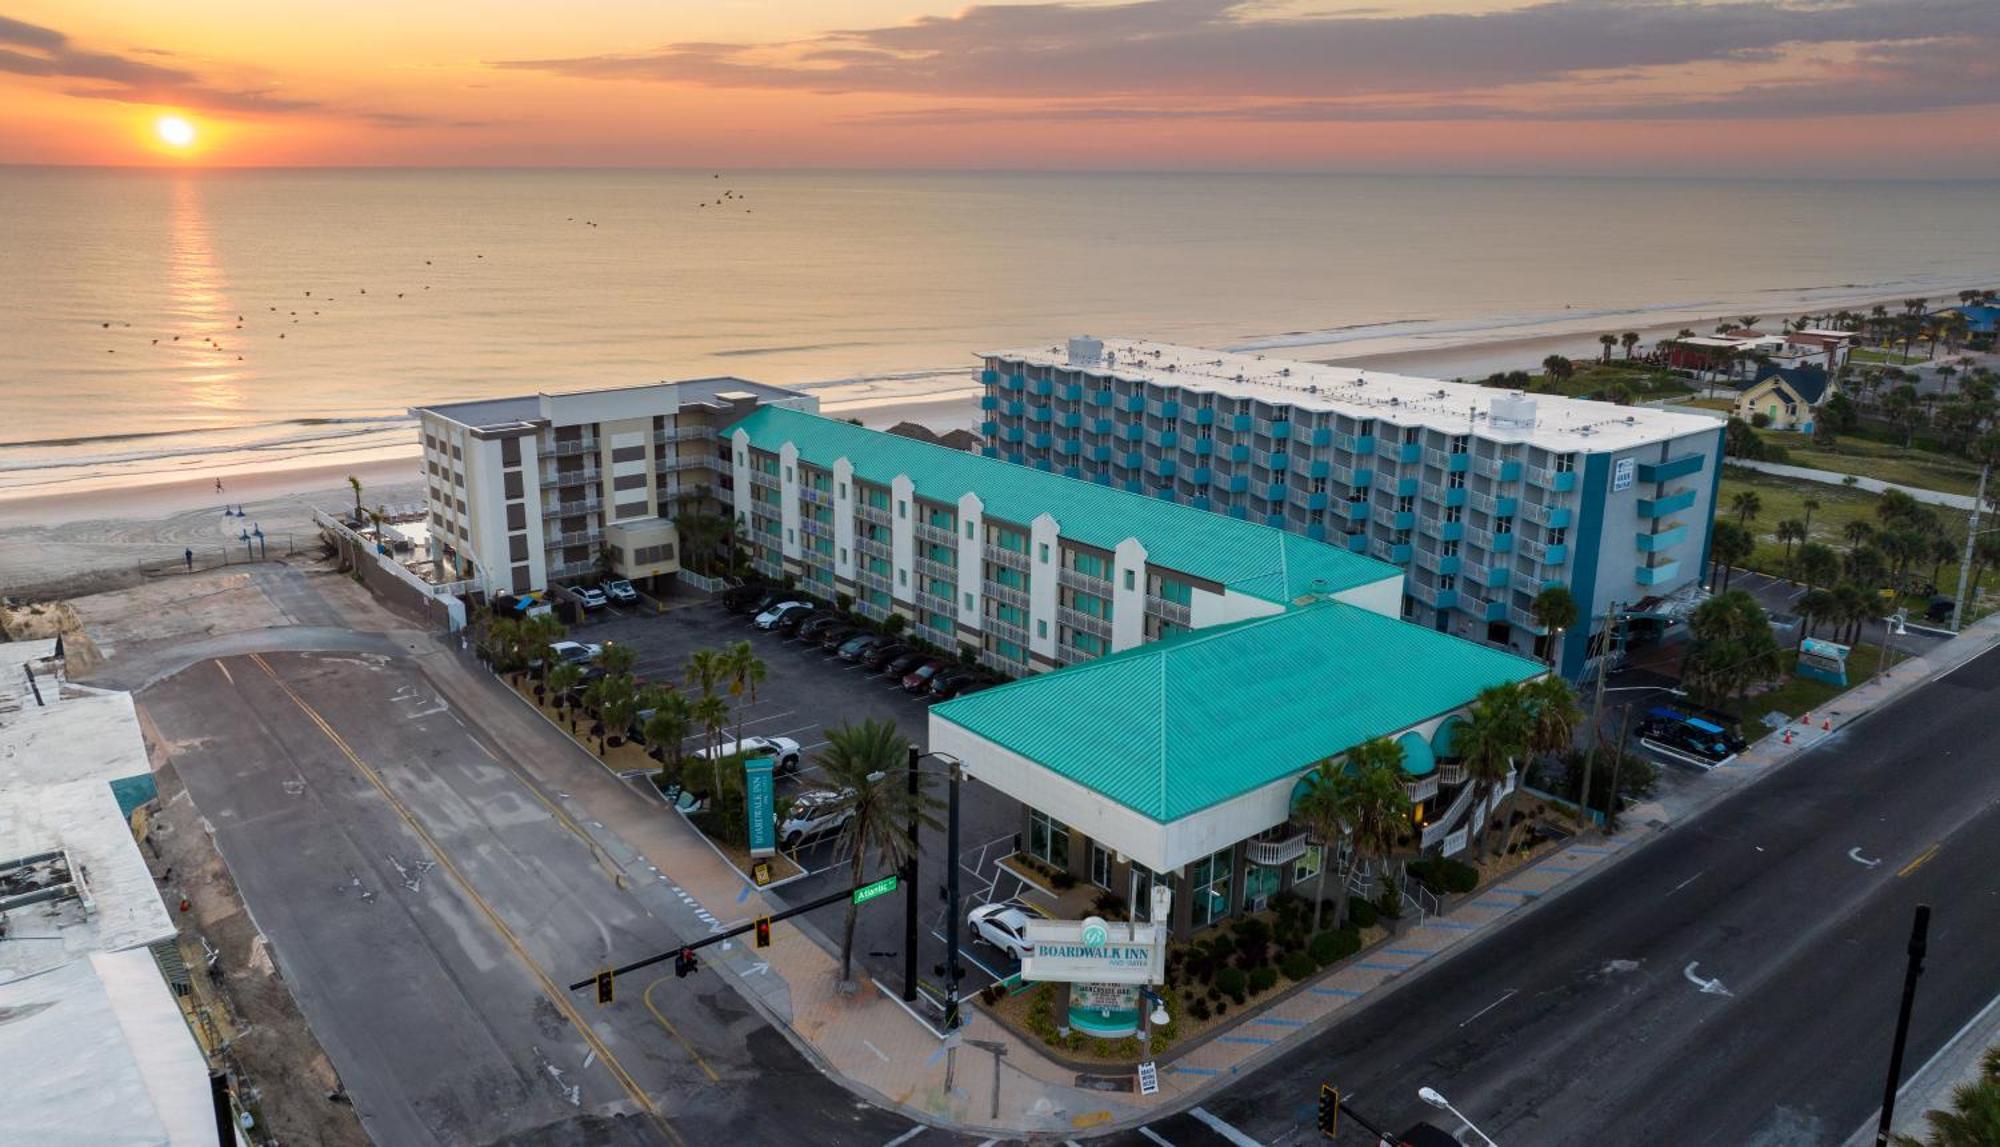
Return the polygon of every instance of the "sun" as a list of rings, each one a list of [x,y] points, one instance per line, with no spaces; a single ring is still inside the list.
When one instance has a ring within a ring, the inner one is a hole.
[[[161,142],[172,148],[183,149],[192,145],[196,138],[196,130],[188,120],[177,116],[163,116],[155,121],[155,133]]]

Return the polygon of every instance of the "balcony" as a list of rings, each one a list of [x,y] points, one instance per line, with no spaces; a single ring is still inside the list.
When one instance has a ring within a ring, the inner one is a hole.
[[[1636,543],[1639,551],[1647,553],[1659,553],[1677,546],[1686,540],[1688,529],[1684,526],[1677,525],[1657,533],[1641,533],[1636,536]]]
[[[1506,565],[1487,565],[1469,559],[1462,562],[1460,569],[1462,574],[1481,585],[1494,589],[1504,588],[1510,583],[1511,571]]]
[[[980,625],[983,631],[992,635],[1001,640],[1025,647],[1028,642],[1027,632],[1024,627],[992,615],[985,615],[980,620]]]
[[[1082,571],[1065,566],[1058,570],[1058,585],[1109,599],[1113,591],[1111,581]]]
[[[1474,528],[1467,531],[1466,537],[1475,545],[1494,554],[1513,553],[1516,536],[1512,533],[1500,533]]]
[[[1329,495],[1322,491],[1317,492],[1307,491],[1294,491],[1291,496],[1292,504],[1308,511],[1321,511],[1327,508],[1329,501]]]
[[[598,446],[597,441],[593,438],[574,441],[557,441],[550,452],[557,457],[568,456],[597,452]]]
[[[1484,456],[1475,459],[1474,472],[1497,482],[1512,482],[1520,479],[1522,472],[1522,465],[1519,459]]]
[[[1419,567],[1430,570],[1440,575],[1455,575],[1460,572],[1462,561],[1460,555],[1446,554],[1433,549],[1421,548],[1416,551],[1415,562]]]
[[[831,538],[833,534],[833,528],[830,522],[823,522],[813,518],[807,517],[800,520],[799,530],[802,535],[808,537],[818,537]]]
[[[1396,477],[1388,492],[1400,497],[1414,497],[1419,493],[1421,486],[1418,478],[1414,476]]]
[[[1405,564],[1410,561],[1413,547],[1408,543],[1395,543],[1377,540],[1370,543],[1369,553],[1377,559],[1395,564]]]
[[[1028,552],[1008,549],[998,545],[989,545],[984,548],[984,556],[990,561],[1000,566],[1023,571],[1030,570],[1031,560]]]
[[[1411,803],[1432,799],[1438,795],[1439,779],[1434,770],[1433,773],[1420,779],[1406,781],[1404,785]]]
[[[1308,829],[1287,823],[1261,833],[1244,843],[1244,856],[1247,863],[1265,866],[1276,866],[1290,863],[1304,856],[1310,843]]]
[[[926,589],[918,589],[914,595],[914,603],[922,610],[950,617],[956,617],[955,603],[949,598],[941,597],[931,593]]]
[[[857,569],[855,577],[858,585],[865,588],[893,594],[894,590],[893,579],[887,575],[875,572],[863,567]]]
[[[599,531],[583,531],[579,532],[548,534],[544,534],[544,547],[555,547],[588,544],[602,537]]]
[[[1387,528],[1398,530],[1407,530],[1414,527],[1416,515],[1413,510],[1396,510],[1385,507],[1375,507],[1371,515],[1374,522]]]
[[[1376,451],[1382,456],[1400,462],[1413,463],[1421,460],[1423,447],[1417,442],[1400,443],[1380,442]]]
[[[913,528],[914,537],[919,541],[956,548],[959,539],[953,528],[948,526],[942,527],[926,521],[918,521]]]
[[[1509,496],[1497,496],[1483,493],[1471,495],[1470,504],[1472,508],[1494,517],[1513,517],[1518,513],[1520,504],[1517,498]]]
[[[657,471],[671,472],[695,469],[716,469],[720,464],[719,458],[714,454],[697,451],[693,453],[678,453],[672,457],[661,457],[657,464]]]
[[[915,572],[918,577],[941,579],[956,585],[958,570],[953,565],[918,556],[913,563]]]
[[[1537,622],[1531,610],[1516,606],[1510,608],[1508,612],[1508,619],[1512,625],[1527,629],[1538,634],[1546,632],[1545,628]]]
[[[598,565],[593,561],[581,561],[552,566],[547,569],[548,576],[551,580],[563,578],[588,575],[596,569]]]
[[[1329,477],[1332,471],[1331,463],[1325,460],[1293,457],[1291,468],[1294,475],[1310,479],[1323,479]]]
[[[1549,566],[1559,566],[1567,562],[1568,554],[1566,544],[1548,544],[1524,538],[1520,544],[1521,552],[1532,561]]]
[[[1112,624],[1110,619],[1067,607],[1059,607],[1057,613],[1060,623],[1075,631],[1095,635],[1109,640],[1112,633]]]
[[[1333,432],[1329,426],[1317,426],[1309,429],[1300,440],[1314,447],[1323,447],[1331,445],[1333,441]]]
[[[1668,561],[1639,567],[1635,571],[1635,578],[1638,584],[1649,586],[1661,584],[1671,580],[1679,575],[1680,565],[1679,561]]]
[[[1421,494],[1427,501],[1450,507],[1464,506],[1468,498],[1468,491],[1463,487],[1440,486],[1432,483],[1426,483],[1421,486]],[[1467,457],[1464,455],[1454,455],[1451,457]]]
[[[1527,478],[1530,483],[1543,489],[1557,492],[1566,493],[1575,489],[1577,477],[1575,471],[1559,471],[1537,467],[1527,469]]]
[[[1530,502],[1522,505],[1520,509],[1521,515],[1528,520],[1547,527],[1566,528],[1572,523],[1572,510],[1566,506]]]
[[[1029,408],[1026,415],[1028,422],[1045,423],[1051,421],[1052,415],[1051,408],[1044,406],[1035,406]]]
[[[782,487],[778,475],[753,467],[749,473],[750,482],[753,488],[758,488],[776,491]]]
[[[1436,778],[1440,786],[1453,786],[1465,783],[1468,778],[1466,767],[1461,763],[1440,763],[1436,772]]]
[[[1367,520],[1370,514],[1370,506],[1366,500],[1343,501],[1339,510],[1349,522],[1361,522]]]
[[[1692,488],[1684,488],[1657,498],[1640,498],[1637,502],[1637,511],[1640,518],[1657,519],[1688,509],[1694,504],[1696,493]]]
[[[544,465],[539,472],[540,484],[544,486],[573,486],[593,483],[599,480],[601,473],[593,459],[589,465],[567,469],[560,469],[552,465]]]
[[[1144,610],[1146,614],[1168,623],[1184,627],[1191,627],[1191,606],[1148,595],[1145,601]]]
[[[1424,460],[1427,465],[1434,466],[1444,471],[1462,473],[1469,470],[1472,458],[1469,453],[1451,453],[1435,449],[1425,449]]]
[[[892,525],[891,512],[888,507],[871,505],[865,502],[857,502],[854,507],[856,515],[861,521],[873,524],[885,526]]]
[[[1640,482],[1661,483],[1701,472],[1705,463],[1705,456],[1700,454],[1687,454],[1660,462],[1640,462],[1637,467],[1637,477]]]
[[[1030,607],[1028,590],[1021,588],[1002,585],[989,579],[983,582],[982,594],[991,601],[1025,610]]]
[[[600,508],[601,502],[597,497],[591,497],[586,499],[543,503],[543,515],[544,519],[593,512]]]
[[[1329,466],[1329,477],[1351,488],[1362,489],[1370,487],[1373,482],[1374,473],[1372,469],[1360,467],[1337,465]]]
[[[1446,542],[1459,541],[1464,538],[1466,527],[1462,521],[1448,521],[1433,517],[1424,517],[1419,520],[1417,528],[1426,535]]]
[[[808,504],[818,506],[827,506],[832,504],[833,497],[830,491],[815,488],[811,485],[801,484],[798,488],[798,495],[801,501]]]

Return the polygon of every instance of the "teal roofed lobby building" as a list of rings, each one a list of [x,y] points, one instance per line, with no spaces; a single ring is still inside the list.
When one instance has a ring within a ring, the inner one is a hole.
[[[772,406],[759,409],[722,432],[731,454],[727,497],[758,571],[828,600],[850,597],[855,610],[877,621],[901,614],[914,636],[1014,677],[1077,664],[1183,632],[1278,613],[1304,597],[1324,597],[1392,616],[1402,599],[1404,573],[1394,566],[1283,530],[866,428],[824,416]]]
[[[1016,799],[1023,806],[1022,851],[1118,897],[1142,914],[1156,883],[1167,882],[1175,892],[1173,932],[1182,936],[1263,907],[1273,894],[1299,884],[1310,897],[1323,864],[1342,864],[1291,817],[1293,803],[1316,767],[1375,737],[1387,737],[1402,747],[1405,783],[1414,803],[1410,846],[1452,854],[1465,846],[1467,827],[1518,783],[1513,777],[1474,809],[1475,792],[1453,750],[1453,730],[1480,689],[1543,676],[1546,665],[1331,598],[1311,598],[1280,613],[1216,626],[935,705],[929,713],[929,747],[963,762],[965,774]]]

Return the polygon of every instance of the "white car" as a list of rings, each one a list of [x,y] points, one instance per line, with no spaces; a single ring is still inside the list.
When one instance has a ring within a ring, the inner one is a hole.
[[[839,831],[851,821],[854,814],[852,803],[855,794],[850,788],[836,792],[832,790],[814,790],[803,793],[792,802],[786,817],[778,824],[778,837],[783,847],[794,851],[806,840]]]
[[[760,630],[772,630],[789,613],[795,611],[808,611],[812,608],[809,603],[793,600],[789,600],[778,603],[756,617],[754,624]]]
[[[602,653],[603,645],[595,643],[583,643],[565,640],[552,643],[550,649],[553,660],[558,663],[566,662],[584,664],[594,660]]]
[[[639,599],[638,593],[628,579],[612,579],[603,583],[601,589],[610,599],[623,604],[629,604],[636,603]]]
[[[740,742],[732,741],[722,744],[713,755],[706,748],[692,755],[701,760],[726,759],[739,753],[776,757],[774,771],[778,776],[796,774],[801,763],[802,747],[795,739],[779,736],[748,736]]]
[[[594,587],[578,586],[568,588],[566,592],[571,599],[588,611],[604,608],[609,602],[603,591]]]
[[[1020,906],[1009,903],[995,903],[981,906],[972,910],[967,919],[967,924],[975,939],[997,947],[1017,959],[1023,959],[1033,949],[1026,937],[1026,926],[1033,917]]]

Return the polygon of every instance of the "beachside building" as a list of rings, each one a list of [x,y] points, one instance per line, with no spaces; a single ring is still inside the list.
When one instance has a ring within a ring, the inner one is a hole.
[[[1536,622],[1529,603],[1547,585],[1568,586],[1587,621],[1561,636],[1558,665],[1567,677],[1581,672],[1611,606],[1644,611],[1700,588],[1723,453],[1720,419],[1641,406],[1622,406],[1165,344],[1080,338],[1058,346],[983,353],[985,453],[996,459],[1273,527],[1399,565],[1408,571],[1399,616],[1470,639],[1538,655],[1555,639]]]
[[[672,520],[683,498],[727,497],[728,471],[716,443],[716,430],[765,405],[817,410],[815,397],[728,376],[630,387],[447,403],[413,408],[422,441],[431,557],[444,578],[477,580],[488,591],[530,592],[596,572],[601,554],[614,575],[638,580],[679,571],[679,539]]]
[[[731,454],[733,507],[756,569],[772,578],[792,577],[804,591],[829,600],[849,598],[857,612],[879,621],[900,614],[915,636],[1016,677],[1082,662],[1195,629],[1278,613],[1297,600],[1326,597],[1392,618],[1402,601],[1402,571],[1358,553],[1282,530],[784,407],[764,406],[726,428],[722,440]]]
[[[1761,368],[1755,380],[1737,395],[1734,414],[1745,421],[1761,421],[1770,429],[1794,431],[1811,434],[1817,408],[1836,392],[1833,376],[1826,368],[1816,365],[1782,367],[1774,364]]]
[[[214,1147],[220,1142],[207,1060],[175,998],[189,991],[188,969],[177,943],[177,931],[127,818],[156,793],[146,747],[131,695],[67,682],[56,640],[0,643],[0,1071],[9,1095],[0,1120],[0,1139],[10,1143],[122,1143]]]
[[[939,704],[929,712],[929,747],[962,762],[965,774],[1020,802],[1022,852],[1116,898],[1145,921],[1156,884],[1174,889],[1172,934],[1183,936],[1263,907],[1285,888],[1315,896],[1322,870],[1364,885],[1378,873],[1357,872],[1337,846],[1330,855],[1291,814],[1317,766],[1376,736],[1397,743],[1414,813],[1403,851],[1434,850],[1450,856],[1466,847],[1469,827],[1514,789],[1513,775],[1481,797],[1452,744],[1467,705],[1482,688],[1540,678],[1547,666],[1333,599],[1311,599],[1280,612],[1209,628]]]

